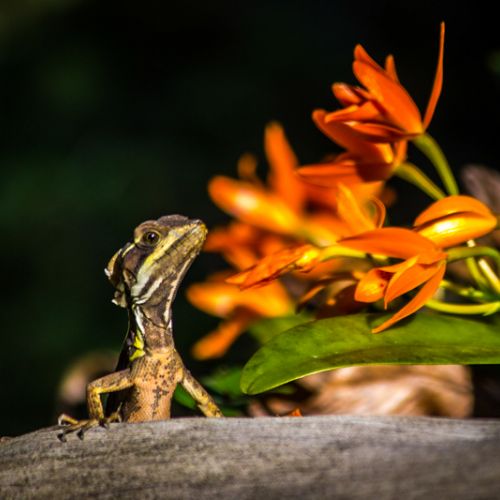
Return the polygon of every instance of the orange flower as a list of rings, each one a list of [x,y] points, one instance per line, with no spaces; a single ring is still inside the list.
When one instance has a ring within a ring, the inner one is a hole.
[[[390,55],[386,60],[385,69],[378,65],[367,53],[360,44],[356,46],[354,53],[353,71],[358,80],[366,89],[340,83],[333,86],[333,93],[345,108],[324,115],[324,125],[340,122],[349,124],[355,131],[368,140],[379,142],[393,142],[414,137],[423,133],[429,125],[433,115],[442,89],[443,73],[443,60],[445,25],[441,22],[438,62],[433,86],[425,114],[423,119],[413,100],[405,89],[399,82],[395,68],[394,59]]]
[[[290,207],[297,212],[303,211],[306,201],[307,193],[307,186],[294,174],[299,162],[287,139],[283,129],[278,123],[272,122],[266,127],[264,137],[264,144],[266,155],[270,168],[268,176],[268,183],[274,193],[275,193]]]
[[[238,270],[246,269],[223,283],[219,280],[195,285],[188,290],[188,299],[197,307],[211,314],[225,318],[218,328],[199,341],[194,347],[193,353],[199,360],[222,355],[239,334],[258,318],[265,316],[279,316],[292,311],[292,304],[281,284],[273,281],[285,273],[296,271],[311,274],[297,276],[310,281],[328,276],[340,269],[345,262],[342,258],[321,262],[322,247],[328,248],[342,237],[382,225],[386,208],[375,200],[369,207],[366,200],[381,190],[382,184],[378,182],[356,184],[355,192],[339,183],[334,190],[305,183],[296,174],[297,160],[281,127],[273,122],[265,130],[265,148],[270,168],[266,186],[256,177],[256,163],[253,157],[246,155],[241,158],[238,165],[240,180],[219,176],[211,180],[208,189],[214,202],[237,219],[226,227],[210,231],[204,250],[221,253],[228,262]],[[366,148],[389,151],[391,146],[384,145]],[[251,287],[261,287],[258,291],[246,289]],[[303,282],[298,288],[304,289]],[[310,241],[315,245],[303,243]]]
[[[326,265],[322,270],[325,275],[327,271],[333,271],[340,267],[341,262],[325,264],[324,260],[329,259],[329,248],[335,248],[331,245],[319,248],[309,244],[290,247],[286,247],[261,259],[248,269],[229,278],[226,282],[237,284],[243,289],[263,285],[287,273],[294,271],[309,272],[314,268]],[[383,224],[385,216],[385,208],[382,203],[377,200],[373,200],[373,211],[369,211],[364,202],[360,202],[346,186],[339,184],[337,194],[337,212],[335,216],[337,233],[341,236],[351,235],[378,227]]]
[[[320,276],[331,272],[341,265],[341,260],[317,264],[316,257],[321,251],[313,245],[305,245],[304,241],[313,241],[319,245],[331,245],[340,237],[352,233],[354,226],[358,231],[371,226],[366,226],[365,219],[383,219],[384,208],[375,204],[375,211],[368,212],[366,208],[353,204],[360,203],[347,188],[339,187],[340,198],[330,189],[313,186],[302,181],[294,174],[298,163],[281,127],[273,122],[265,130],[265,148],[270,168],[267,187],[256,177],[256,163],[253,157],[246,155],[241,158],[238,165],[240,180],[219,176],[212,179],[208,190],[214,202],[237,219],[227,226],[210,232],[204,250],[221,253],[228,262],[238,270],[248,269],[224,283],[212,281],[190,287],[187,298],[195,305],[206,312],[226,318],[216,330],[199,341],[194,348],[194,355],[200,359],[221,355],[244,329],[259,317],[284,315],[293,309],[281,283],[269,283],[286,272],[297,270],[306,271],[316,264],[315,269]],[[363,201],[382,186],[378,182],[371,186],[359,185],[358,190]],[[234,282],[245,288],[258,285],[264,287],[257,291],[246,290],[240,293]],[[345,213],[351,216],[348,222],[341,215]],[[338,215],[332,210],[337,207]]]
[[[282,249],[287,246],[287,240],[281,236],[265,231],[259,229],[253,226],[238,221],[234,221],[226,226],[212,229],[209,233],[203,249],[207,252],[220,253],[228,263],[238,270],[242,270],[247,268],[254,264],[259,258]]]
[[[329,214],[332,208],[336,207],[337,199],[336,192],[328,186],[320,186],[305,182],[296,175],[299,163],[285,135],[283,128],[277,123],[273,122],[266,127],[264,140],[266,155],[270,168],[268,178],[268,183],[273,192],[279,195],[281,199],[286,201],[287,205],[298,212],[304,212],[308,205],[315,213],[321,212],[322,209],[327,208]],[[368,182],[364,183],[360,182],[355,186],[350,186],[357,196],[364,200],[381,194],[383,182]],[[387,149],[385,145],[378,149]]]
[[[264,230],[286,235],[295,234],[303,224],[303,210],[305,203],[305,185],[293,174],[297,164],[297,159],[287,140],[282,127],[275,122],[266,127],[264,140],[266,153],[269,162],[270,170],[268,181],[269,187],[265,186],[256,176],[256,161],[249,155],[243,155],[238,164],[239,177],[245,180],[234,180],[227,177],[217,176],[211,180],[208,187],[211,198],[220,208],[240,221]]]
[[[384,323],[373,329],[374,334],[382,331],[421,308],[434,294],[437,290],[446,270],[446,253],[440,250],[437,245],[430,240],[419,234],[407,229],[388,227],[374,230],[341,240],[339,244],[352,248],[374,254],[378,254],[406,260],[394,265],[371,269],[358,283],[355,294],[355,299],[361,302],[374,302],[384,297],[385,307],[393,300],[415,288],[421,286],[416,295],[402,308]]]
[[[219,276],[210,281],[191,285],[187,291],[187,298],[193,305],[209,314],[225,319],[216,329],[197,342],[193,348],[193,356],[198,359],[205,359],[222,356],[238,336],[253,322],[262,317],[276,317],[285,315],[293,312],[293,305],[284,287],[276,281],[258,290],[249,290],[241,291],[238,287],[223,282]]]
[[[229,283],[239,285],[242,290],[253,287],[266,285],[286,273],[297,270],[306,272],[319,262],[321,250],[311,245],[302,245],[284,249],[261,259],[252,267],[225,280]]]
[[[421,213],[414,222],[415,231],[431,240],[441,248],[451,247],[485,235],[495,229],[497,222],[497,218],[485,205],[475,198],[463,195],[455,195],[446,197],[434,203]]]
[[[278,124],[272,123],[265,130],[265,146],[270,168],[268,179],[269,186],[265,186],[255,177],[255,163],[246,155],[240,161],[238,167],[240,175],[245,180],[236,180],[221,176],[214,177],[209,184],[209,192],[212,199],[219,207],[240,221],[260,229],[300,240],[311,239],[318,244],[325,245],[333,243],[342,233],[343,222],[331,214],[336,205],[336,191],[304,182],[296,175],[297,159],[287,140],[283,130]],[[365,200],[381,191],[382,186],[380,182],[365,182],[357,175],[357,184],[353,189],[361,199]],[[380,157],[379,150],[391,156],[392,147],[388,145],[368,145],[365,150],[373,152]],[[362,141],[355,137],[350,137],[347,142],[351,141],[354,146]],[[340,123],[339,127],[349,129]],[[347,129],[347,135],[353,135]]]
[[[297,231],[301,224],[299,214],[290,207],[277,195],[257,185],[247,182],[234,180],[223,176],[217,176],[210,181],[208,186],[210,195],[213,201],[226,212],[239,220],[260,228],[281,234],[289,234]]]
[[[209,184],[209,192],[212,199],[218,206],[241,222],[269,232],[302,240],[307,236],[322,244],[327,244],[336,240],[338,236],[336,219],[330,216],[335,197],[329,190],[308,185],[299,179],[295,174],[297,163],[294,153],[287,141],[282,128],[274,122],[265,129],[265,146],[270,168],[267,187],[255,175],[256,164],[246,155],[241,158],[238,167],[240,175],[244,180],[236,180],[221,176],[214,177]],[[320,221],[315,221],[318,216]]]
[[[313,114],[313,119],[320,130],[333,141],[345,148],[346,152],[339,155],[332,161],[322,163],[303,166],[298,170],[299,175],[305,180],[315,185],[335,188],[340,182],[349,186],[359,184],[373,183],[389,179],[395,168],[405,160],[406,156],[407,142],[403,140],[393,144],[385,143],[375,143],[363,139],[350,124],[338,122],[326,122],[327,113],[323,110],[316,110]]]

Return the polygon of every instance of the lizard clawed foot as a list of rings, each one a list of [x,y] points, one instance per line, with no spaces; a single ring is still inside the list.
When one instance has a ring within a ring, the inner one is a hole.
[[[121,417],[119,411],[116,411],[109,416],[99,419],[95,418],[78,420],[65,414],[60,415],[58,419],[58,425],[64,427],[60,433],[57,436],[60,441],[66,442],[66,435],[75,432],[80,439],[83,440],[86,431],[94,427],[101,426],[107,429],[110,423],[117,422],[121,422]]]

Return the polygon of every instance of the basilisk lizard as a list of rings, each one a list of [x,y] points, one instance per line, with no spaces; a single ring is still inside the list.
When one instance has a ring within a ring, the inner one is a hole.
[[[112,421],[136,422],[169,419],[171,400],[176,386],[180,383],[194,399],[201,410],[207,417],[220,417],[222,414],[211,397],[185,367],[174,345],[172,330],[171,306],[182,278],[202,247],[206,234],[206,228],[202,222],[177,215],[171,215],[140,224],[134,231],[134,240],[116,252],[109,262],[105,272],[115,289],[114,303],[129,310],[129,328],[115,372],[91,382],[87,387],[87,401],[89,420],[77,420],[64,414],[59,417],[59,425],[65,425],[58,437],[64,441],[67,433],[76,431],[81,439],[86,430],[97,425],[107,426]],[[111,393],[108,399],[106,417],[100,395]]]

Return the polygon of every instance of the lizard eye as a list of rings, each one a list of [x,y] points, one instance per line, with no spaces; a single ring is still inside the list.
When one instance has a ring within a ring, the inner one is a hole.
[[[141,239],[143,244],[153,247],[157,245],[160,239],[160,235],[158,232],[154,231],[148,231],[143,234],[143,235]]]

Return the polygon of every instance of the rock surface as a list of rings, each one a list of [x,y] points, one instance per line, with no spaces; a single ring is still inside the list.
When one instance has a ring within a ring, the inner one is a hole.
[[[433,498],[445,499],[498,498],[500,490],[500,421],[391,417],[326,416],[301,418],[211,419],[195,418],[136,424],[114,424],[107,430],[101,428],[90,430],[82,441],[72,434],[64,444],[56,438],[56,428],[43,429],[36,432],[0,442],[0,498],[176,498],[211,498],[266,499],[279,498],[406,499]]]

